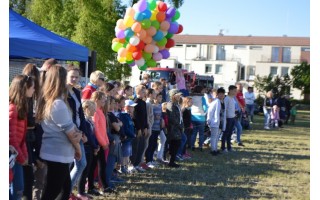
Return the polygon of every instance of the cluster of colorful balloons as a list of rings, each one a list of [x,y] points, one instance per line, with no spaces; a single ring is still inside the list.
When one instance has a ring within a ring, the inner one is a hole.
[[[180,18],[180,12],[173,7],[169,6],[164,2],[155,0],[140,0],[131,7],[127,8],[124,18],[117,21],[115,31],[116,38],[113,39],[112,44],[112,50],[117,52],[117,58],[120,63],[126,63],[130,66],[134,66],[137,65],[140,70],[144,70],[149,67],[155,67],[160,59],[166,59],[170,56],[169,49],[175,45],[175,42],[172,38],[174,34],[180,34],[183,30],[183,26],[176,21]]]

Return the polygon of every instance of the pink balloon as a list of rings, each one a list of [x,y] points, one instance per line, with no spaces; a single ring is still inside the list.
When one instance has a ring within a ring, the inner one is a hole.
[[[156,61],[160,61],[162,58],[162,54],[158,52],[159,53],[154,53],[153,55],[153,59]]]
[[[170,23],[167,21],[162,21],[160,25],[160,29],[164,31],[167,31],[170,27]]]
[[[137,32],[137,36],[141,39],[139,40],[143,40],[147,35],[147,32],[143,29],[142,28],[138,34]]]
[[[152,37],[153,36],[157,33],[157,31],[155,27],[151,26],[150,28],[146,30],[147,34],[147,35]]]
[[[147,44],[144,48],[144,51],[148,53],[152,53],[154,50],[154,48],[155,46],[151,44]]]

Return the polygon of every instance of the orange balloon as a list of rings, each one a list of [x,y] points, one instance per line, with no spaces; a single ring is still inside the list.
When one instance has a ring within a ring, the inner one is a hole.
[[[141,31],[141,24],[139,22],[135,22],[132,26],[131,28],[133,32],[137,33]]]
[[[126,57],[127,52],[126,48],[123,48],[123,47],[119,49],[118,54],[119,57]]]
[[[124,20],[123,19],[119,19],[116,24],[118,25],[116,25],[119,29],[124,30],[126,29],[126,26],[124,24]]]
[[[135,52],[136,51],[136,47],[130,44],[127,44],[126,49],[128,52]]]
[[[146,30],[148,36],[152,36],[151,37],[155,35],[157,31],[155,27],[151,26],[150,27],[150,28]]]
[[[133,18],[135,14],[135,10],[131,7],[130,7],[128,8],[127,9],[125,15],[125,16],[129,16]]]
[[[139,40],[143,40],[147,35],[147,32],[143,29],[142,28],[138,34],[137,32],[137,36],[141,39]]]
[[[156,16],[157,21],[161,22],[165,20],[166,16],[165,12],[158,12]]]

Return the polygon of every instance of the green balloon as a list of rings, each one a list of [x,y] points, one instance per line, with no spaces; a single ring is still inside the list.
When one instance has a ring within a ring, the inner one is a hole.
[[[179,19],[180,17],[180,13],[177,9],[176,12],[172,19],[172,21],[175,21]]]
[[[151,59],[149,60],[148,60],[146,64],[148,65],[146,66],[152,67],[156,67],[157,64],[155,60]]]
[[[148,29],[151,25],[151,21],[148,19],[144,19],[143,21],[142,19],[141,25],[143,29]]]
[[[135,61],[133,60],[126,60],[126,63],[129,64],[133,63]]]
[[[157,45],[160,46],[165,46],[167,42],[167,38],[165,37],[163,37],[158,43],[157,41]]]
[[[139,70],[144,71],[147,69],[147,64],[146,63],[142,66],[138,66]]]
[[[173,34],[169,33],[165,36],[168,40],[169,39],[173,37]]]
[[[156,4],[156,0],[149,0],[147,1],[148,3],[148,7],[150,10],[154,10],[155,9],[157,5]]]
[[[142,56],[146,61],[151,59],[152,55],[151,53],[144,52],[143,51]]]
[[[160,28],[160,23],[157,21],[152,21],[151,24],[151,26],[155,27],[157,30]]]
[[[114,42],[112,45],[112,50],[116,52],[118,52],[118,51],[122,46],[123,48],[123,44],[119,42]]]

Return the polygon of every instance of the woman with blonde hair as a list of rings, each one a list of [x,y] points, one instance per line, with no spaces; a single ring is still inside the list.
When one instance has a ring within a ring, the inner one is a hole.
[[[273,98],[273,93],[272,91],[268,91],[264,100],[263,106],[264,118],[264,129],[270,129],[271,116],[271,112],[273,105],[277,105],[275,104],[275,100]]]
[[[36,114],[36,118],[41,124],[43,130],[42,143],[40,153],[41,158],[46,161],[48,169],[47,174],[45,187],[41,198],[42,200],[55,199],[68,199],[71,192],[71,182],[69,166],[73,161],[74,158],[80,161],[82,155],[81,154],[80,146],[79,142],[82,137],[82,133],[76,128],[72,120],[72,115],[67,102],[67,88],[66,83],[67,71],[60,65],[55,65],[50,67],[46,74],[46,79],[43,84],[41,94],[38,100],[38,105]]]

